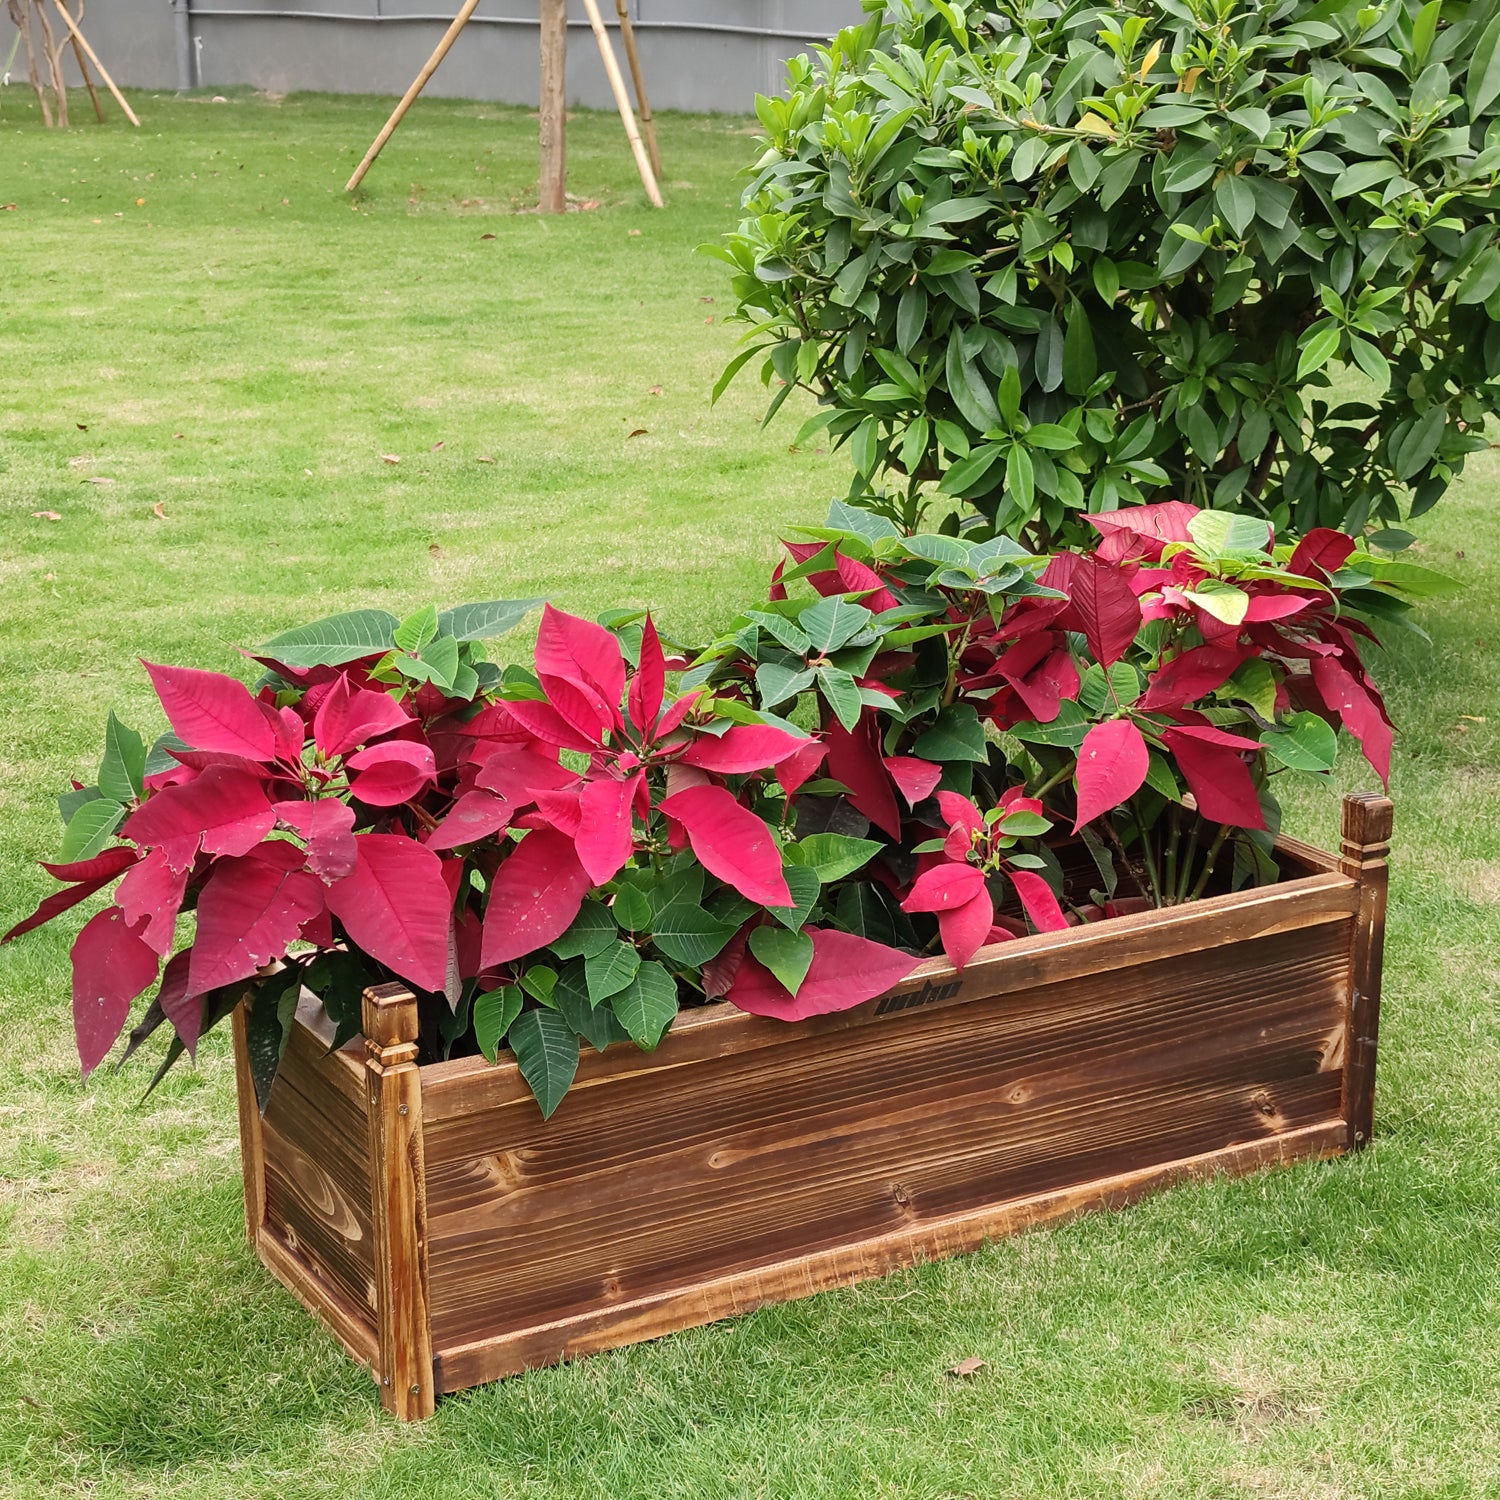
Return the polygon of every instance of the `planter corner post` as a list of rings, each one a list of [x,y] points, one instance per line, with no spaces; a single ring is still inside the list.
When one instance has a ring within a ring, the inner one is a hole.
[[[1389,870],[1388,859],[1393,823],[1393,805],[1389,797],[1358,792],[1343,797],[1341,871],[1360,884],[1360,901],[1353,934],[1348,1042],[1345,1064],[1344,1113],[1348,1126],[1348,1148],[1355,1151],[1369,1144],[1373,1129],[1374,1098]]]
[[[401,985],[385,984],[366,989],[362,1002],[373,1190],[379,1366],[376,1372],[383,1406],[400,1420],[421,1420],[435,1411],[434,1369],[430,1325],[421,1082],[417,1061],[418,1012],[415,996]]]

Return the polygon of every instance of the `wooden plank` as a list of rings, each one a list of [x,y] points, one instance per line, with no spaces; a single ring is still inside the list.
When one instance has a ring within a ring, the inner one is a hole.
[[[1276,853],[1285,868],[1297,876],[1302,876],[1329,873],[1340,873],[1340,863],[1336,856],[1316,846],[1286,835],[1280,835],[1276,842]]]
[[[790,1037],[824,1035],[887,1021],[893,1013],[915,1005],[929,1011],[1149,963],[1156,960],[1348,920],[1358,909],[1359,885],[1345,875],[1322,874],[1245,892],[993,945],[982,950],[960,975],[942,958],[927,961],[889,995],[851,1010],[790,1025],[747,1015],[724,1003],[683,1012],[655,1054],[622,1044],[601,1055],[586,1050],[573,1088],[580,1092],[638,1074],[652,1074],[738,1051],[784,1046]],[[531,1094],[513,1061],[493,1066],[480,1056],[429,1065],[423,1069],[424,1113],[429,1129],[451,1119],[461,1120],[509,1103],[529,1103]]]
[[[375,1255],[368,1116],[362,1081],[363,1067],[356,1076],[346,1055],[327,1053],[332,1032],[317,1000],[305,994],[263,1117],[258,1117],[265,1161],[263,1177],[263,1219],[307,1265],[310,1272],[335,1285],[343,1296],[373,1320]]]
[[[328,1081],[363,1115],[367,1109],[366,1098],[365,1054],[362,1040],[357,1038],[336,1051],[329,1052],[335,1033],[334,1025],[316,996],[304,989],[300,997],[296,1016],[300,1024],[294,1031],[287,1052],[297,1061],[305,1060],[307,1069],[327,1074]]]
[[[1335,995],[1346,976],[1350,918],[1340,924],[1285,937],[1279,957],[1280,968],[1267,971],[1265,958],[1251,947],[1228,949],[1222,960],[1225,971],[1202,969],[1193,956],[995,997],[977,997],[967,1006],[915,1006],[886,1016],[879,1027],[853,1028],[832,1047],[830,1034],[802,1024],[763,1022],[774,1042],[767,1048],[726,1048],[674,1066],[682,1076],[668,1081],[636,1069],[613,1081],[653,1100],[653,1115],[685,1114],[663,1131],[678,1130],[701,1109],[691,1090],[702,1066],[745,1056],[744,1077],[757,1082],[792,1068],[823,1069],[836,1057],[850,1057],[849,1069],[878,1091],[877,1070],[908,1068],[965,1070],[971,1067],[962,1050],[999,1036],[1021,1063],[1071,1058],[1100,1045],[1112,1052],[1122,1045],[1170,1042],[1185,1012],[1216,1024],[1231,1024],[1267,998],[1259,992],[1265,982],[1282,983],[1281,972],[1309,962],[1320,968],[1320,983]],[[456,1115],[425,1108],[424,1146],[429,1171],[478,1152],[533,1145],[552,1150],[570,1121],[584,1118],[597,1107],[587,1094],[569,1094],[553,1123],[543,1122],[528,1091],[470,1114]],[[756,1115],[756,1102],[737,1096],[725,1099],[710,1125]],[[815,1092],[807,1096],[805,1108],[816,1116],[827,1107]],[[601,1099],[616,1095],[615,1087],[598,1091]],[[617,1148],[598,1144],[613,1160]],[[766,1050],[765,1059],[747,1055]]]
[[[613,1219],[642,1220],[612,1194],[592,1212],[551,1211],[542,1194],[534,1195],[535,1228],[488,1241],[453,1239],[433,1259],[434,1344],[440,1353],[449,1344],[694,1285],[839,1245],[856,1245],[895,1229],[1061,1187],[1076,1186],[1122,1170],[1338,1118],[1338,1076],[1286,1081],[1202,1084],[1190,1090],[1168,1082],[1115,1100],[1115,1113],[1082,1108],[1069,1118],[1033,1121],[1054,1135],[1036,1155],[1015,1134],[1000,1142],[985,1137],[982,1105],[944,1111],[928,1130],[910,1113],[906,1140],[897,1140],[898,1124],[842,1136],[859,1142],[850,1162],[830,1162],[823,1138],[808,1134],[783,1149],[728,1153],[726,1201],[716,1205],[709,1187],[690,1183],[681,1198],[655,1179],[640,1193],[658,1213],[632,1241],[616,1234]],[[662,1173],[669,1183],[681,1161],[666,1161]],[[577,1210],[577,1198],[569,1193],[562,1207]],[[593,1243],[575,1245],[578,1234],[592,1235]]]
[[[1202,1014],[1194,1033],[1177,1044],[1169,1032],[1173,1020],[1185,1025],[1184,1012],[1164,1006],[1160,1024],[1141,1032],[1139,1011],[1124,1012],[1098,1045],[1083,1044],[1075,1032],[1027,1026],[1016,1035],[910,1021],[913,1034],[875,1048],[846,1042],[837,1057],[800,1047],[767,1064],[715,1065],[700,1079],[684,1079],[684,1097],[663,1102],[657,1122],[626,1129],[650,1089],[633,1086],[608,1108],[595,1104],[566,1118],[556,1131],[539,1131],[521,1110],[476,1122],[466,1145],[453,1134],[444,1142],[446,1161],[429,1165],[430,1192],[428,1225],[432,1234],[483,1232],[473,1216],[511,1223],[526,1195],[574,1192],[590,1203],[628,1194],[622,1179],[652,1167],[681,1175],[689,1161],[701,1157],[717,1193],[745,1170],[745,1161],[826,1150],[830,1162],[852,1171],[856,1152],[878,1156],[890,1144],[911,1156],[922,1142],[941,1155],[949,1149],[943,1117],[972,1114],[986,1131],[984,1150],[1018,1135],[1021,1148],[1033,1147],[1025,1131],[1047,1127],[1052,1112],[1071,1114],[1102,1090],[1107,1107],[1148,1087],[1169,1087],[1174,1072],[1207,1077],[1218,1055],[1235,1046],[1251,1056],[1289,1054],[1299,1074],[1339,1071],[1328,1059],[1338,1040],[1337,1002],[1298,998],[1236,1028],[1235,1003]],[[738,1090],[716,1110],[706,1105],[708,1091],[721,1085]],[[794,1076],[796,1085],[778,1086],[778,1071]],[[868,1142],[851,1145],[851,1136],[862,1127]],[[470,1194],[455,1190],[459,1180],[475,1184]],[[834,1075],[820,1087],[819,1071]]]
[[[232,1012],[232,1029],[235,1068],[238,1121],[241,1150],[245,1213],[247,1234],[253,1245],[265,1218],[265,1165],[259,1106],[249,1065],[246,1041],[246,1003],[242,1001]]]
[[[374,1360],[373,1249],[370,1240],[368,1143],[354,1141],[351,1122],[363,1123],[363,1097],[358,1095],[358,1115],[337,1080],[348,1066],[327,1063],[326,1042],[314,1029],[325,1019],[305,998],[268,1103],[268,1118],[261,1115],[248,1065],[243,1006],[233,1016],[237,1089],[246,1191],[246,1218],[251,1240],[264,1264],[335,1334],[354,1357],[369,1366]],[[304,1151],[282,1135],[278,1125],[308,1148]]]
[[[417,1065],[418,1010],[414,995],[397,984],[367,988],[363,997],[363,1030],[366,1040],[369,1099],[369,1138],[372,1167],[379,1375],[382,1404],[401,1420],[416,1420],[433,1414],[436,1398],[429,1319],[421,1075]]]
[[[354,1360],[373,1372],[378,1356],[376,1330],[369,1312],[348,1299],[338,1286],[323,1279],[273,1227],[261,1226],[255,1241],[257,1254],[264,1265],[341,1344]]]
[[[1336,1154],[1343,1148],[1343,1121],[1322,1121],[1293,1131],[1124,1172],[1111,1177],[959,1213],[939,1221],[907,1227],[855,1245],[833,1247],[780,1264],[729,1275],[686,1289],[669,1291],[509,1333],[442,1349],[436,1372],[442,1391],[456,1390],[567,1359],[749,1312],[757,1307],[859,1282],[923,1261],[974,1250],[988,1240],[1105,1207],[1119,1208],[1175,1183],[1250,1172],[1273,1165]]]
[[[1272,962],[1253,944],[1173,960],[1043,988],[995,1004],[900,1013],[882,1028],[791,1039],[774,1051],[734,1051],[663,1079],[637,1074],[569,1100],[544,1124],[531,1102],[429,1127],[427,1146],[432,1321],[440,1348],[467,1331],[504,1332],[507,1320],[633,1298],[784,1258],[797,1248],[867,1239],[902,1223],[1064,1186],[1330,1119],[1339,1113],[1341,1076],[1331,1065],[1343,1026],[1349,923],[1293,932]]]
[[[1343,806],[1341,870],[1359,883],[1360,901],[1351,944],[1352,981],[1349,1004],[1349,1049],[1345,1074],[1344,1114],[1348,1122],[1350,1147],[1363,1147],[1373,1135],[1374,1098],[1388,885],[1388,856],[1393,824],[1393,805],[1388,798],[1366,794],[1346,795]]]
[[[372,1318],[375,1310],[375,1244],[367,1154],[357,1165],[359,1180],[351,1185],[345,1164],[332,1160],[327,1141],[319,1133],[320,1117],[304,1109],[294,1114],[284,1113],[278,1122],[288,1133],[268,1121],[263,1125],[267,1156],[266,1179],[266,1226],[276,1230],[318,1274],[338,1285],[349,1300],[364,1307]],[[357,1194],[360,1186],[365,1190],[362,1202]]]
[[[363,1098],[354,1104],[331,1086],[325,1070],[301,1074],[294,1064],[295,1039],[282,1063],[263,1122],[265,1126],[277,1128],[282,1137],[295,1142],[332,1176],[344,1193],[351,1195],[367,1218],[371,1201],[368,1114]]]

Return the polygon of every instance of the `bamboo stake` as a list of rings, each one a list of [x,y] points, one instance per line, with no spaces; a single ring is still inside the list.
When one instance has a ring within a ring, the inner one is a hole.
[[[139,128],[141,123],[84,36],[62,4],[62,0],[53,0],[56,6],[70,32],[84,51],[126,116],[135,127]]]
[[[86,64],[85,58],[76,38],[70,38],[71,44],[80,73],[91,100],[98,122],[103,123],[105,119],[105,113]]]
[[[601,52],[601,56],[638,169],[649,199],[654,206],[663,207],[663,201],[644,148],[614,51],[603,23],[596,0],[584,0],[584,5]]]
[[[649,98],[639,57],[633,25],[629,13],[629,0],[615,0],[620,29],[631,73],[639,114],[641,130],[645,139],[654,173],[660,179],[662,168]]]
[[[103,123],[105,119],[104,111],[87,66],[84,55],[76,37],[70,37],[71,46],[84,84],[89,94],[98,122]],[[79,0],[79,12],[76,19],[81,28],[83,18],[83,0]]]
[[[446,31],[426,63],[404,95],[379,133],[346,185],[346,193],[356,189],[410,107],[418,97],[449,51],[476,8],[480,0],[465,0],[464,5]]]
[[[542,0],[540,9],[539,208],[542,213],[563,213],[566,208],[566,0]]]

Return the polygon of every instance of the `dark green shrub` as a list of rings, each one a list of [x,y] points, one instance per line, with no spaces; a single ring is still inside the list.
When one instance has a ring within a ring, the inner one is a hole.
[[[968,501],[997,529],[1043,545],[1076,536],[1075,513],[1170,498],[1267,516],[1279,527],[1389,528],[1432,507],[1461,468],[1497,398],[1500,369],[1500,7],[1495,4],[1168,0],[1126,8],[1076,0],[901,0],[792,65],[786,97],[759,101],[768,140],[726,250],[751,341],[724,379],[762,350],[773,410],[798,385],[824,404],[800,440],[824,423],[857,469],[853,494],[911,528],[933,488]]]

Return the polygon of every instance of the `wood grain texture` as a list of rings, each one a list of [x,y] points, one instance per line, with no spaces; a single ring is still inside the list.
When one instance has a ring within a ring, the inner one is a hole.
[[[1294,878],[1325,873],[1338,873],[1341,869],[1338,857],[1309,843],[1286,835],[1279,835],[1276,842],[1276,855],[1279,863],[1289,878]]]
[[[416,1003],[397,985],[366,993],[365,1048],[329,1053],[329,1024],[314,1002],[303,1008],[264,1122],[241,1113],[249,1215],[259,1182],[256,1243],[265,1262],[376,1375],[386,1407],[404,1419],[430,1414],[437,1393],[861,1279],[1088,1208],[1122,1204],[1171,1181],[1335,1153],[1369,1135],[1390,808],[1378,798],[1347,811],[1342,859],[1282,841],[1286,880],[1274,886],[993,946],[961,973],[931,960],[888,995],[853,1010],[788,1026],[715,1005],[684,1013],[654,1055],[624,1045],[585,1056],[572,1092],[546,1123],[513,1065],[472,1060],[416,1066]]]
[[[334,1024],[315,995],[304,989],[300,998],[297,1015],[300,1028],[305,1030],[320,1044],[313,1055],[320,1071],[326,1069],[324,1076],[328,1084],[336,1089],[357,1109],[363,1111],[366,1107],[365,1051],[361,1040],[356,1038],[335,1051],[331,1050],[335,1035]]]
[[[354,1360],[374,1373],[378,1359],[378,1339],[373,1317],[369,1309],[351,1301],[336,1284],[320,1276],[299,1247],[294,1246],[274,1227],[263,1224],[256,1238],[255,1247],[263,1264],[341,1344]]]
[[[679,1069],[671,1079],[636,1072],[568,1098],[546,1123],[528,1099],[428,1127],[428,1222],[434,1347],[506,1333],[516,1324],[591,1312],[921,1223],[1338,1118],[1343,1079],[1333,1066],[1344,1022],[1350,920],[1289,932],[1270,959],[1248,943],[1192,954],[962,1005],[911,1010],[831,1038],[811,1029],[769,1049],[738,1050]]]
[[[1344,1113],[1348,1123],[1350,1147],[1366,1146],[1372,1135],[1388,885],[1388,857],[1393,825],[1393,805],[1388,798],[1371,795],[1346,796],[1343,805],[1341,870],[1359,883],[1361,896],[1352,937],[1348,1032],[1349,1051],[1345,1073]]]
[[[750,1312],[765,1305],[851,1285],[909,1266],[972,1251],[987,1241],[1104,1208],[1119,1209],[1175,1183],[1244,1174],[1273,1166],[1336,1155],[1343,1150],[1344,1127],[1341,1119],[1133,1171],[903,1229],[853,1245],[837,1246],[743,1273],[532,1327],[442,1350],[438,1363],[442,1391],[458,1390],[535,1368]]]
[[[342,1294],[372,1315],[375,1307],[375,1251],[368,1144],[358,1156],[345,1139],[344,1122],[286,1086],[279,1088],[271,1104],[276,1119],[264,1121],[266,1222],[306,1259],[313,1273],[337,1286]]]
[[[414,996],[397,984],[368,988],[363,995],[363,1029],[366,1040],[369,1110],[369,1149],[373,1172],[373,1209],[380,1394],[384,1407],[402,1420],[415,1420],[433,1414],[436,1400],[429,1315],[421,1077],[417,1064],[418,1009]]]
[[[321,1018],[321,1008],[309,997],[304,997],[263,1117],[256,1115],[264,1152],[263,1219],[291,1251],[301,1257],[309,1275],[374,1323],[376,1254],[373,1220],[373,1195],[367,1108],[363,1093],[350,1091],[347,1059],[328,1054],[326,1040],[310,1022]],[[252,1088],[249,1107],[255,1108]]]
[[[372,1369],[377,1359],[369,1149],[363,1091],[350,1091],[351,1065],[347,1055],[327,1053],[333,1034],[320,1005],[305,995],[264,1116],[260,1113],[247,1057],[243,1006],[233,1016],[237,1088],[248,1228],[259,1258],[358,1362]]]
[[[826,1035],[885,1022],[900,1000],[919,1000],[924,1011],[966,1004],[977,998],[1016,993],[1041,984],[1063,983],[1161,958],[1194,953],[1253,938],[1268,938],[1307,927],[1347,922],[1359,908],[1359,884],[1342,874],[1321,874],[1255,890],[984,947],[959,975],[943,957],[926,961],[886,997],[838,1014],[817,1017],[793,1026],[749,1016],[725,1002],[682,1012],[656,1053],[647,1054],[622,1044],[601,1055],[586,1049],[572,1090],[582,1092],[630,1076],[690,1065],[732,1052],[781,1047],[792,1037]],[[480,1056],[424,1066],[424,1111],[430,1143],[434,1126],[511,1103],[531,1103],[531,1094],[513,1061],[494,1066]]]

